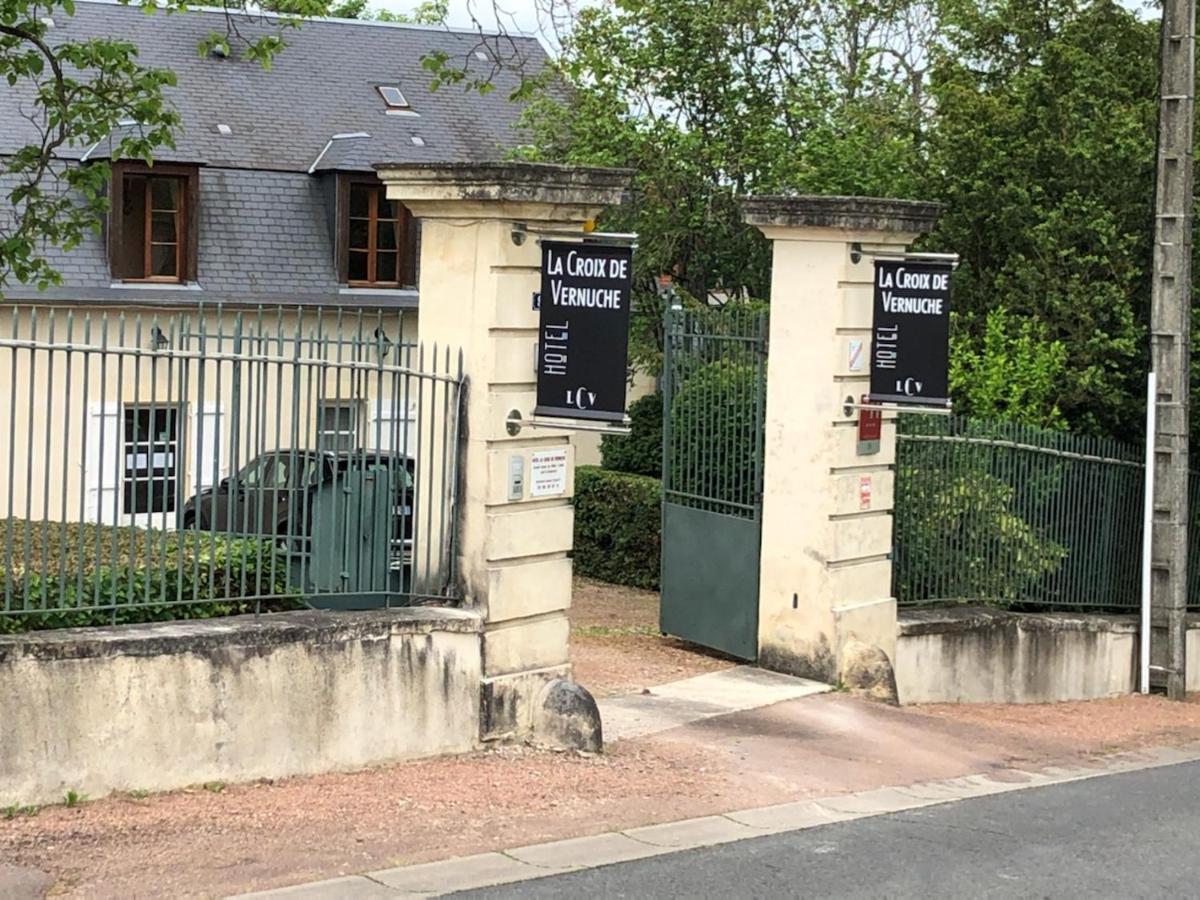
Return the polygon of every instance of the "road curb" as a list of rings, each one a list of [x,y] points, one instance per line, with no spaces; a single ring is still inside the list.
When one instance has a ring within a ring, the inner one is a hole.
[[[1037,770],[1010,768],[991,772],[824,797],[646,826],[379,871],[257,893],[238,895],[239,900],[262,898],[298,900],[374,900],[381,897],[429,897],[596,868],[623,862],[776,834],[956,802],[963,800],[1190,762],[1200,761],[1200,745],[1123,752],[1096,760],[1094,765],[1051,766]]]

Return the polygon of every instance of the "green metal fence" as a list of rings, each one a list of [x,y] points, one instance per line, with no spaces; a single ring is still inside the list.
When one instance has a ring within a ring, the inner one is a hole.
[[[746,307],[689,310],[669,309],[665,316],[663,459],[664,498],[667,502],[745,518],[758,518],[761,502],[763,459],[763,413],[765,405],[767,312]]]
[[[130,313],[92,309],[12,306],[0,316],[0,369],[10,386],[0,392],[0,631],[220,615],[309,605],[334,608],[398,605],[428,598],[454,599],[458,588],[453,568],[459,426],[465,381],[459,352],[405,341],[416,325],[399,313],[272,307]]]
[[[1129,610],[1139,605],[1143,499],[1143,465],[1141,448],[1114,441],[1013,425],[946,417],[903,415],[899,416],[895,475],[893,591],[901,604],[943,601],[981,602],[1021,608]],[[1199,485],[1193,477],[1193,496]]]

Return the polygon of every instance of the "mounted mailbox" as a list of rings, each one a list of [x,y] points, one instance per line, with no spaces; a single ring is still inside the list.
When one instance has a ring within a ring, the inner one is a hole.
[[[858,418],[856,455],[871,455],[879,453],[881,444],[882,424],[882,408],[871,408],[869,397],[864,395],[861,399]]]
[[[873,318],[873,342],[871,354],[870,401],[875,402],[944,407],[950,406],[948,387],[948,353],[951,263],[880,259],[875,262]]]
[[[627,245],[543,240],[539,324],[536,416],[624,422],[633,248]]]

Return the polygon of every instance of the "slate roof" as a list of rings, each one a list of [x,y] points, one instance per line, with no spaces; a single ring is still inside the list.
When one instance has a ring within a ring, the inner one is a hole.
[[[103,234],[89,232],[71,252],[48,246],[41,249],[63,278],[63,285],[39,292],[32,286],[9,283],[2,291],[7,299],[133,303],[277,303],[416,306],[415,290],[347,289],[336,273],[327,173],[335,171],[372,171],[374,162],[478,162],[500,159],[521,137],[514,129],[521,110],[506,98],[517,83],[517,73],[501,70],[494,77],[495,89],[484,96],[452,85],[430,92],[430,73],[421,67],[421,56],[437,49],[490,73],[493,65],[474,56],[482,48],[479,34],[449,32],[444,29],[339,20],[309,20],[298,28],[285,28],[272,16],[238,17],[238,28],[248,37],[278,30],[287,44],[268,70],[235,54],[228,59],[198,56],[197,45],[209,32],[225,30],[224,11],[145,15],[138,7],[94,0],[79,0],[74,18],[58,12],[52,40],[115,35],[135,42],[142,64],[173,68],[179,84],[167,93],[183,119],[175,148],[157,151],[159,161],[199,163],[199,237],[197,283],[182,286],[128,285],[110,277]],[[24,82],[13,88],[0,81],[0,158],[34,139],[34,131],[20,113],[32,96]],[[504,39],[504,53],[519,52],[534,70],[545,64],[546,54],[533,38]],[[399,85],[417,116],[389,115],[375,86]],[[61,155],[75,159],[107,157],[109,143],[72,148]],[[0,175],[0,198],[14,186],[12,176]],[[230,135],[219,134],[217,124],[229,125]]]
[[[430,91],[430,73],[421,67],[422,56],[439,50],[476,71],[491,74],[494,63],[477,58],[476,51],[492,55],[497,38],[481,42],[480,34],[425,27],[331,19],[310,20],[293,29],[272,15],[237,16],[237,28],[249,39],[277,32],[287,45],[266,71],[255,61],[239,58],[237,38],[231,40],[231,58],[199,57],[196,46],[208,34],[227,30],[223,10],[144,14],[137,5],[81,0],[73,17],[57,12],[51,39],[82,39],[95,36],[130,38],[138,47],[141,64],[174,69],[179,84],[166,92],[183,119],[176,148],[161,150],[159,160],[196,162],[215,167],[307,172],[333,134],[365,132],[371,136],[357,145],[347,165],[367,171],[375,161],[447,162],[496,160],[520,140],[514,129],[521,109],[507,99],[519,76],[506,69],[494,75],[495,89],[484,95],[453,85]],[[16,88],[0,85],[0,156],[34,140],[35,132],[19,111],[30,106],[31,93],[23,82]],[[504,38],[500,48],[505,57],[516,51],[535,72],[547,58],[536,38]],[[399,85],[417,116],[389,115],[376,85]],[[108,155],[104,143],[97,147],[77,146],[63,155]],[[218,134],[217,124],[229,125],[231,135]]]

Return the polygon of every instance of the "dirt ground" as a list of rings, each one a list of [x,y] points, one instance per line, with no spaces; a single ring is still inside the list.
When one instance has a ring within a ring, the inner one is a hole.
[[[930,706],[896,709],[833,692],[698,722],[652,736],[618,743],[596,757],[509,747],[457,757],[414,761],[365,771],[238,785],[213,784],[161,795],[124,795],[37,810],[0,809],[0,897],[9,898],[6,887],[48,885],[51,896],[102,898],[151,896],[214,897],[526,844],[799,799],[1000,769],[1077,762],[1130,747],[1200,742],[1200,703],[1174,704],[1156,696],[1034,706]],[[572,614],[574,655],[582,682],[603,694],[726,667],[732,662],[693,652],[654,633],[654,595],[581,582]]]
[[[620,586],[579,578],[575,582],[572,606],[569,615],[571,622],[571,656],[575,678],[598,698],[637,691],[647,687],[731,667],[736,661],[676,639],[664,637],[658,632],[658,596],[656,592]]]

